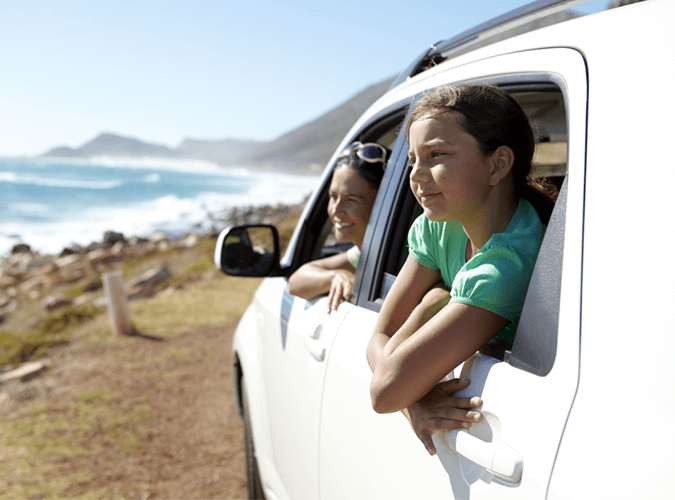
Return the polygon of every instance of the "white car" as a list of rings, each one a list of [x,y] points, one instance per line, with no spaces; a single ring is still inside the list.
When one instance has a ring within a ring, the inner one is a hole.
[[[216,253],[217,264],[226,273],[242,276],[266,276],[238,326],[233,345],[236,385],[246,430],[250,498],[287,499],[634,499],[675,498],[671,476],[675,471],[675,363],[668,360],[666,347],[675,339],[675,327],[669,311],[675,302],[675,265],[670,244],[675,241],[675,212],[670,191],[675,185],[675,102],[672,76],[675,72],[674,0],[649,0],[502,38],[504,30],[578,2],[541,1],[510,15],[433,47],[410,66],[386,94],[356,122],[336,151],[355,141],[386,144],[393,151],[368,226],[354,286],[355,297],[328,315],[326,295],[310,301],[289,295],[287,277],[302,264],[332,250],[327,244],[331,226],[326,214],[327,188],[336,152],[306,206],[285,254],[280,260],[276,231],[270,226],[238,227],[222,233]],[[443,84],[486,82],[504,87],[520,102],[534,124],[537,138],[537,173],[561,184],[561,192],[545,237],[513,346],[490,343],[463,368],[473,383],[463,393],[482,396],[484,422],[467,430],[434,435],[438,456],[430,456],[401,414],[375,414],[369,396],[370,371],[364,354],[381,304],[405,257],[405,237],[418,208],[408,186],[407,144],[400,130],[409,103],[427,89]]]

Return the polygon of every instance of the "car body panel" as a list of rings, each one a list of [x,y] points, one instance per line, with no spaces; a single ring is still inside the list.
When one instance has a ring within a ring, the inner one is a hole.
[[[483,397],[485,421],[468,432],[487,443],[502,444],[522,459],[520,472],[511,479],[492,474],[450,448],[456,437],[435,434],[438,456],[430,457],[401,414],[377,415],[370,405],[368,389],[371,373],[364,356],[380,303],[374,297],[376,261],[387,253],[373,235],[385,233],[404,167],[404,144],[397,143],[368,228],[355,283],[356,301],[342,303],[336,312],[328,316],[326,296],[309,302],[289,295],[285,277],[265,279],[237,329],[233,348],[248,382],[255,446],[267,498],[459,498],[484,499],[670,498],[669,482],[675,438],[675,368],[661,352],[674,330],[664,317],[672,300],[675,266],[669,263],[668,242],[675,239],[675,215],[668,192],[675,178],[670,145],[675,104],[670,78],[675,52],[667,21],[675,18],[675,1],[651,0],[529,32],[458,56],[402,82],[371,106],[346,135],[333,156],[378,117],[400,108],[425,90],[442,84],[483,81],[509,83],[545,81],[557,83],[565,96],[567,137],[566,201],[558,327],[554,362],[547,373],[536,374],[480,353],[455,371],[473,379],[463,394]],[[331,174],[327,167],[319,186],[308,202],[280,266],[288,266],[303,239],[302,224],[317,207],[319,192]],[[638,30],[639,39],[628,35]]]

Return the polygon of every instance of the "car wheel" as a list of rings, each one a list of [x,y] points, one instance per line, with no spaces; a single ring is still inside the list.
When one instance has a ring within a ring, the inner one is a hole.
[[[241,385],[242,389],[243,423],[244,421],[244,438],[246,462],[246,478],[247,496],[248,500],[264,500],[265,498],[260,477],[255,451],[250,418],[250,413],[246,388],[243,378],[242,379]]]

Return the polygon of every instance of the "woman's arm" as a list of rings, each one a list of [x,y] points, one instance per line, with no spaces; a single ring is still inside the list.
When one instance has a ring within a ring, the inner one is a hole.
[[[403,410],[427,394],[441,379],[465,360],[509,323],[507,319],[479,307],[450,302],[425,323],[422,318],[423,308],[415,308],[422,298],[418,289],[428,286],[431,270],[425,268],[409,257],[386,299],[376,325],[376,329],[368,348],[368,359],[374,374],[371,383],[371,398],[374,410],[385,413]],[[417,300],[412,307],[401,307],[406,301],[406,291],[403,287],[409,284],[413,285],[411,300]],[[401,287],[396,286],[401,276]],[[396,294],[390,298],[391,294],[396,288]],[[413,310],[419,317],[411,316]],[[405,315],[412,317],[407,322]],[[421,279],[423,284],[414,283]]]
[[[354,278],[354,268],[348,259],[346,252],[306,263],[296,270],[289,278],[289,292],[293,295],[310,300],[329,292],[329,311],[336,309],[340,302],[351,297]]]

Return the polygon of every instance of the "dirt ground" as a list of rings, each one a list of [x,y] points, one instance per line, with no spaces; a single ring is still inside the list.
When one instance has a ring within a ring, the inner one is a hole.
[[[64,358],[34,380],[0,388],[11,395],[14,408],[0,413],[5,431],[9,428],[23,446],[0,450],[0,498],[193,499],[245,499],[245,468],[243,442],[243,426],[236,409],[232,391],[230,348],[236,321],[222,327],[198,327],[171,338],[131,337],[94,350],[85,350]],[[45,453],[52,450],[47,460],[35,458],[29,460],[31,436],[40,438]],[[60,437],[65,439],[66,451],[52,448]],[[35,484],[27,484],[25,467],[35,467],[30,476]],[[48,426],[38,434],[37,425],[43,421]],[[29,403],[35,410],[26,414]],[[28,421],[31,429],[20,427]],[[71,431],[75,422],[79,431]]]

